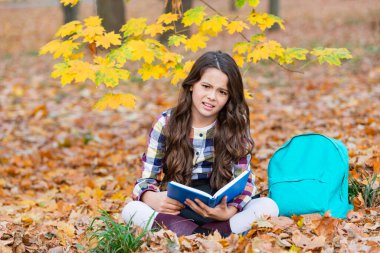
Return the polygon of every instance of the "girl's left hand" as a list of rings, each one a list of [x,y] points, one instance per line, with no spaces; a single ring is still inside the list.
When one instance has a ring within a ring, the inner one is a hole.
[[[185,204],[187,205],[194,211],[200,215],[206,218],[210,218],[215,220],[222,221],[229,220],[233,215],[237,213],[238,209],[232,206],[227,206],[227,197],[225,196],[222,200],[220,204],[212,208],[208,206],[201,201],[197,199],[194,200],[196,201],[189,200],[191,199],[186,199]]]

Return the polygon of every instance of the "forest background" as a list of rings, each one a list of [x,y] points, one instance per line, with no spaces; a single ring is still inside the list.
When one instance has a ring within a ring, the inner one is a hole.
[[[49,56],[38,56],[39,49],[51,39],[62,24],[62,12],[57,1],[42,0],[8,1],[0,0],[0,190],[0,252],[22,249],[29,251],[73,252],[86,247],[85,230],[101,208],[114,215],[117,221],[122,206],[128,201],[135,180],[140,174],[141,163],[140,158],[145,149],[148,131],[160,112],[176,104],[177,88],[164,79],[143,81],[137,76],[125,85],[120,85],[120,91],[133,92],[138,98],[135,109],[120,108],[96,113],[92,107],[103,92],[102,88],[84,84],[66,85],[63,89],[59,82],[50,77],[54,60]],[[352,0],[320,0],[312,1],[289,0],[280,2],[280,15],[285,21],[286,30],[272,31],[268,36],[290,47],[346,47],[354,57],[339,67],[312,64],[301,74],[288,71],[269,61],[246,65],[242,70],[246,87],[251,93],[252,99],[248,100],[251,112],[251,132],[255,141],[255,149],[252,165],[260,191],[267,188],[266,168],[270,157],[288,138],[299,133],[313,131],[341,140],[348,147],[350,158],[350,173],[359,185],[375,190],[379,188],[379,177],[368,183],[380,170],[380,3],[375,0],[356,1]],[[145,250],[167,249],[172,241],[182,250],[210,251],[210,249],[239,250],[253,248],[304,251],[342,250],[365,251],[379,249],[379,199],[370,208],[365,202],[365,191],[354,196],[355,211],[348,220],[338,221],[328,217],[311,216],[273,219],[256,225],[244,239],[233,237],[222,239],[217,236],[206,238],[199,236],[191,239],[177,238],[168,231],[154,236],[150,245],[144,244]],[[144,1],[130,0],[126,5],[126,18],[143,16],[153,22],[164,10],[163,1],[155,0]],[[232,43],[242,39],[222,34],[208,43],[208,48],[196,53],[183,52],[190,60],[206,50],[221,50],[231,53]],[[79,20],[96,14],[93,1],[85,1],[80,5]],[[231,14],[229,3],[221,0],[209,1],[222,14]],[[243,16],[249,9],[235,10],[236,15]],[[262,1],[259,10],[267,11],[266,1]],[[194,6],[202,5],[201,1],[194,1]]]

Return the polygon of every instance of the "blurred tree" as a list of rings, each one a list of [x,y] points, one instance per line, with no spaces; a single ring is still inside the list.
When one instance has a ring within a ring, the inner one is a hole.
[[[273,14],[274,15],[279,16],[279,0],[270,0],[269,3],[269,14]],[[280,30],[278,29],[280,28],[278,24],[276,22],[276,24],[272,26],[269,30],[270,31]]]
[[[175,28],[176,33],[180,33],[185,35],[188,36],[192,33],[191,32],[189,28],[185,28],[183,24],[181,22],[182,19],[177,20],[179,21],[174,22]],[[182,1],[182,7],[180,8],[182,13],[183,13],[192,8],[193,2],[193,0],[184,0],[186,1]],[[160,36],[159,41],[162,43],[167,43],[168,38],[175,32],[171,30],[164,33]],[[168,0],[167,4],[165,7],[164,13],[175,12],[174,10],[173,12],[173,0]]]
[[[102,23],[107,32],[114,31],[117,33],[119,32],[120,28],[124,25],[126,21],[124,0],[96,0],[97,8],[97,13],[99,17],[103,19]]]
[[[62,4],[61,2],[61,7],[63,12],[64,18],[64,24],[68,23],[74,20],[77,20],[78,18],[79,7],[79,3],[72,7],[69,5],[64,6],[63,2]]]
[[[229,3],[229,10],[235,12],[237,9],[235,2],[235,0],[230,0]]]

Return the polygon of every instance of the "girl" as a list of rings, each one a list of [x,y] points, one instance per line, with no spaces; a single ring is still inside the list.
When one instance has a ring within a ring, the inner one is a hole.
[[[185,203],[188,208],[182,203],[167,197],[166,186],[169,181],[174,181],[207,191],[212,194],[225,185],[244,170],[250,170],[250,162],[253,145],[253,141],[249,132],[250,128],[249,109],[244,97],[242,78],[239,69],[232,57],[225,53],[219,52],[206,52],[195,62],[187,78],[183,81],[178,103],[176,107],[163,113],[153,127],[149,135],[148,148],[142,159],[143,163],[142,177],[137,180],[133,193],[134,201],[127,203],[122,212],[122,217],[126,222],[131,219],[135,224],[149,229],[164,226],[180,235],[188,235],[199,232],[207,234],[216,230],[226,236],[232,233],[242,233],[248,230],[254,220],[263,215],[278,216],[278,208],[274,201],[268,198],[252,198],[255,194],[254,177],[251,173],[243,192],[228,204],[225,199],[213,209],[198,200],[192,201],[187,199]]]

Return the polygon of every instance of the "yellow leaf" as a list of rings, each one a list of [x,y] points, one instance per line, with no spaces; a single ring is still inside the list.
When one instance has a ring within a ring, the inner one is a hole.
[[[60,27],[58,31],[55,35],[57,37],[62,37],[62,38],[72,34],[77,33],[82,30],[82,25],[80,21],[72,21]]]
[[[199,7],[192,8],[185,12],[183,17],[182,22],[183,23],[185,27],[189,26],[195,23],[196,25],[200,25],[205,15],[205,11],[204,13],[205,7],[201,6],[197,6]]]
[[[183,56],[173,52],[165,52],[160,58],[163,64],[165,64],[167,68],[172,68],[176,66],[176,65],[182,61],[183,57]]]
[[[112,200],[119,200],[124,201],[126,198],[125,193],[121,191],[117,191],[119,192],[113,194],[111,197]]]
[[[61,3],[65,6],[69,5],[70,4],[72,5],[70,6],[74,6],[80,1],[78,0],[60,0]]]
[[[202,23],[200,26],[200,31],[205,34],[208,34],[212,36],[216,36],[217,34],[223,30],[223,26],[225,26],[228,24],[227,19],[227,18],[222,16],[216,15],[213,16],[203,22]]]
[[[25,215],[21,217],[21,222],[24,224],[22,225],[28,226],[32,224],[33,223],[33,219],[27,215]]]
[[[175,85],[181,80],[185,78],[186,78],[187,74],[187,72],[182,68],[177,68],[179,69],[174,69],[172,72],[171,80],[171,84]]]
[[[78,49],[79,45],[79,43],[74,42],[70,40],[63,41],[59,40],[53,40],[48,43],[41,48],[39,53],[40,55],[45,54],[48,52],[50,53],[54,53],[53,58],[57,58],[61,56],[65,57],[69,57],[73,52],[73,50]]]
[[[171,46],[173,45],[177,47],[182,43],[183,45],[186,41],[187,37],[184,35],[173,35],[168,38],[168,45]]]
[[[252,25],[256,25],[257,24],[262,31],[273,26],[276,22],[280,27],[280,28],[284,30],[285,28],[283,25],[283,20],[280,18],[276,16],[266,13],[260,13],[254,12],[249,15],[248,20]]]
[[[84,41],[88,42],[90,43],[95,42],[97,37],[103,35],[103,34],[105,31],[103,27],[101,25],[101,21],[102,19],[97,16],[92,16],[84,20],[86,26],[84,28],[82,34],[83,32]]]
[[[102,19],[97,16],[91,16],[87,18],[84,21],[86,26],[97,27],[101,25]]]
[[[97,36],[96,39],[96,46],[102,46],[106,49],[110,47],[112,45],[120,45],[121,43],[121,36],[118,34],[116,34],[112,31],[101,36]]]
[[[233,48],[233,52],[237,52],[239,54],[243,54],[247,52],[250,52],[252,45],[251,43],[247,42],[239,42],[235,44]]]
[[[280,64],[289,64],[294,62],[294,59],[300,60],[304,60],[306,59],[306,55],[308,52],[308,50],[301,48],[287,48],[284,52],[283,57],[279,57],[279,59],[278,59]]]
[[[247,61],[252,61],[256,64],[259,60],[270,59],[268,58],[275,59],[276,56],[281,57],[283,57],[284,50],[278,42],[270,40],[270,41],[256,45],[253,51],[247,55]]]
[[[248,89],[244,89],[244,95],[245,99],[253,99],[253,98]]]
[[[184,66],[178,66],[172,71],[171,80],[171,84],[176,85],[180,80],[185,79],[194,64],[195,61],[187,61]]]
[[[236,32],[242,32],[244,28],[245,29],[249,29],[249,27],[245,22],[241,21],[233,21],[229,23],[226,28],[227,29],[229,34],[232,34]]]
[[[142,77],[142,78],[144,81],[149,79],[152,77],[156,79],[159,79],[167,74],[167,70],[162,66],[161,65],[157,65],[143,64],[142,68],[139,69],[138,72]]]
[[[133,40],[128,42],[128,46],[132,51],[132,56],[133,54],[132,60],[136,61],[141,59],[142,58],[149,64],[153,62],[154,58],[154,54],[147,43],[145,41],[141,40]]]
[[[178,14],[170,13],[166,13],[161,15],[160,16],[158,19],[157,23],[160,23],[169,24],[178,20],[179,15]]]
[[[244,63],[244,56],[237,54],[235,54],[234,56],[233,54],[233,58],[238,66],[241,67],[243,67]]]
[[[189,49],[193,52],[195,52],[199,49],[197,48],[205,48],[206,46],[206,41],[210,40],[209,39],[208,37],[198,33],[199,34],[192,35],[191,38],[188,39],[184,42],[186,51],[187,50]]]
[[[158,34],[162,34],[166,31],[175,29],[174,28],[173,26],[168,26],[164,27],[163,25],[158,23],[159,24],[153,24],[149,26],[146,27],[145,34],[150,35],[152,37],[153,37]]]
[[[73,225],[66,222],[58,222],[57,227],[58,230],[62,232],[63,232],[64,235],[69,237],[70,238],[74,238],[75,236],[75,229]]]
[[[92,80],[90,81],[95,81],[95,72],[93,67],[90,63],[77,60],[73,60],[75,61],[71,61],[70,72],[71,72],[75,75],[74,80],[77,82],[83,82],[88,79]]]
[[[56,69],[51,73],[52,78],[56,78],[61,77],[61,83],[63,86],[73,81],[75,76],[74,74],[69,72],[70,67],[67,63],[63,62],[65,63],[58,63],[54,65],[54,69]]]
[[[133,35],[133,36],[137,36],[142,35],[147,25],[146,26],[147,19],[145,18],[132,18],[128,20],[128,22],[124,25],[123,25],[120,31],[124,33],[124,37],[127,37]]]
[[[129,108],[134,108],[135,106],[135,102],[136,98],[134,95],[127,93],[129,94],[113,94],[109,93],[104,95],[103,96],[94,106],[94,109],[99,111],[103,111],[106,107],[110,107],[111,109],[115,109],[119,107],[119,106],[123,106]]]

